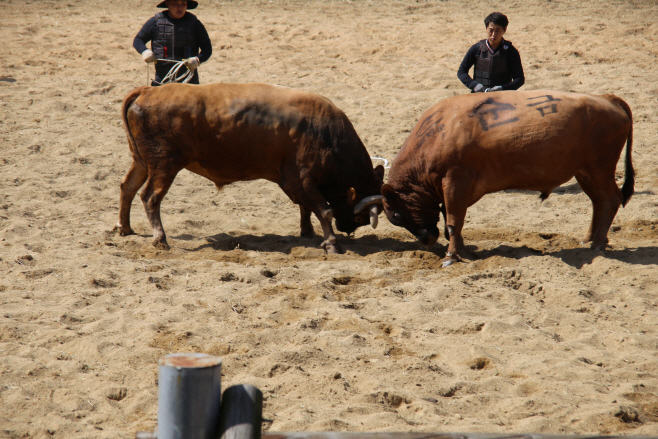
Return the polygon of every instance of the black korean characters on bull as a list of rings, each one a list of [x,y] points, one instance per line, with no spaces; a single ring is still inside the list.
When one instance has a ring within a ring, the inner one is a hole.
[[[453,97],[438,103],[424,113],[404,143],[390,169],[388,182],[382,188],[386,216],[392,224],[406,228],[424,245],[432,246],[440,236],[437,226],[442,211],[445,218],[445,233],[449,243],[443,266],[448,266],[462,258],[464,250],[462,234],[467,208],[489,193],[510,189],[539,190],[542,201],[557,187],[574,177],[591,200],[593,208],[591,224],[582,242],[591,242],[592,249],[603,250],[608,242],[607,234],[620,205],[624,207],[634,193],[634,171],[632,163],[632,113],[626,102],[613,95],[600,96],[556,91],[504,91],[488,94],[472,94]],[[616,185],[615,170],[625,144],[625,179],[621,189]]]
[[[123,99],[122,116],[133,161],[120,186],[120,207],[119,220],[115,228],[122,236],[134,233],[130,224],[131,204],[138,190],[144,186],[140,195],[153,231],[155,247],[169,249],[160,214],[160,205],[176,176],[183,168],[212,180],[218,188],[237,181],[264,179],[277,183],[290,199],[299,206],[301,235],[307,237],[315,236],[311,220],[312,212],[321,222],[324,238],[321,247],[331,254],[342,252],[331,225],[334,218],[337,230],[350,234],[363,225],[377,226],[377,216],[383,211],[381,190],[384,174],[383,166],[373,167],[369,154],[346,115],[325,97],[285,87],[263,84],[230,84],[220,83],[204,85],[170,84],[160,87],[138,87]]]

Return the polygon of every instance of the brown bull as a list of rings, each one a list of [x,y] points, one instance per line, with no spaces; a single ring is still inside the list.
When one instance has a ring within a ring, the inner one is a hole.
[[[449,242],[444,267],[460,260],[463,249],[462,229],[467,209],[486,194],[507,189],[535,190],[541,192],[541,200],[546,199],[553,189],[574,177],[593,203],[593,215],[589,229],[583,240],[596,249],[604,249],[608,243],[607,234],[620,205],[626,205],[634,191],[634,171],[632,163],[632,113],[625,101],[613,95],[599,96],[542,90],[536,91],[507,91],[459,96],[447,99],[430,108],[421,118],[405,142],[390,169],[388,183],[382,187],[387,218],[395,225],[403,227],[415,235],[422,244],[429,246],[437,241],[439,233],[436,225],[443,210]],[[620,191],[615,180],[615,169],[626,142],[625,180]]]
[[[168,247],[160,216],[160,204],[179,171],[185,169],[210,179],[218,188],[237,181],[264,179],[277,183],[293,202],[299,205],[301,216],[301,236],[315,236],[310,217],[312,211],[320,221],[324,235],[323,248],[332,253],[341,252],[332,228],[332,218],[336,219],[336,229],[349,234],[369,221],[374,228],[377,224],[377,215],[382,211],[380,194],[384,171],[382,166],[373,169],[371,160],[364,146],[346,115],[329,100],[320,96],[284,87],[262,84],[218,84],[202,85],[172,84],[160,87],[139,87],[130,92],[123,101],[122,115],[133,159],[131,167],[121,182],[120,215],[116,228],[122,236],[134,233],[130,226],[130,208],[136,192],[145,183],[141,196],[154,236],[153,245],[163,248]]]

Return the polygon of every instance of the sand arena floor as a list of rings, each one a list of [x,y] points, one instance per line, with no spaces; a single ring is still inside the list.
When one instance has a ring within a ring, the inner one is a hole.
[[[300,239],[298,210],[275,184],[263,181],[233,184],[219,194],[212,183],[187,171],[181,172],[163,203],[163,220],[172,250],[160,251],[151,246],[151,232],[139,200],[133,203],[133,236],[121,237],[111,232],[118,217],[119,182],[131,163],[119,110],[122,99],[133,87],[147,83],[147,69],[131,42],[141,25],[156,12],[156,1],[0,0],[0,281],[0,438],[133,438],[136,431],[154,429],[157,421],[157,360],[169,352],[205,352],[223,357],[224,386],[247,382],[263,390],[269,431],[388,431],[657,434],[658,430],[658,247],[658,158],[656,154],[658,105],[658,7],[654,1],[541,0],[517,1],[202,1],[194,12],[208,28],[215,52],[200,68],[202,82],[267,82],[302,89],[328,97],[348,115],[371,155],[392,160],[422,113],[439,100],[468,92],[456,78],[456,69],[469,46],[484,36],[483,16],[496,9],[511,17],[506,37],[522,52],[527,90],[548,89],[618,95],[629,103],[634,113],[634,163],[637,174],[635,196],[614,220],[608,252],[595,252],[579,243],[591,220],[591,202],[572,180],[541,204],[537,193],[513,191],[489,195],[469,209],[464,238],[478,260],[441,269],[446,240],[425,251],[406,230],[394,227],[382,216],[379,229],[360,228],[352,239],[338,235],[346,254],[328,255],[318,248],[322,238]]]

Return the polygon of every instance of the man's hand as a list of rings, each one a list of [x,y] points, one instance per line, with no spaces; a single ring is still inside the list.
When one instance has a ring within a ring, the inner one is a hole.
[[[199,65],[199,61],[198,57],[192,57],[185,60],[185,66],[191,71],[195,71]]]
[[[142,51],[142,56],[145,62],[148,63],[155,63],[157,59],[153,52],[151,50],[147,49],[143,52]]]
[[[490,92],[502,91],[502,87],[500,86],[494,86],[496,87],[488,88],[485,91],[485,93]]]
[[[473,92],[476,93],[483,92],[484,90],[484,86],[482,84],[478,83],[473,89]]]

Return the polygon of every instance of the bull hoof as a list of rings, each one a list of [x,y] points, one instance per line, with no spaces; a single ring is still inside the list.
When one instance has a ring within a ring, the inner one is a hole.
[[[135,232],[129,227],[123,227],[119,225],[117,225],[111,230],[116,233],[117,233],[121,236],[127,236],[135,234]]]
[[[599,244],[592,243],[591,248],[593,250],[602,252],[606,250],[607,244],[608,243],[597,243]]]
[[[170,250],[170,246],[165,242],[161,242],[155,241],[153,242],[153,246],[160,250]]]
[[[311,231],[301,231],[300,236],[304,238],[314,238],[316,235],[314,230],[309,230]]]
[[[456,262],[458,262],[462,260],[461,256],[458,254],[448,251],[442,263],[442,268],[445,268],[450,266]]]
[[[445,268],[450,266],[456,262],[457,262],[456,260],[449,258],[447,258],[443,260],[442,264],[442,268]]]
[[[342,249],[340,247],[337,243],[333,243],[326,241],[325,241],[321,244],[321,248],[323,248],[327,253],[334,254],[340,254],[342,253]]]

